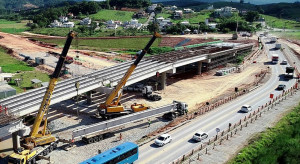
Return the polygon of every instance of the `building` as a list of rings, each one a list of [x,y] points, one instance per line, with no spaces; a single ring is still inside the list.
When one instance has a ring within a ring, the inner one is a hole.
[[[9,85],[5,83],[0,83],[0,99],[6,98],[11,96],[16,95],[16,89],[13,88]]]
[[[149,16],[148,15],[145,11],[141,9],[140,11],[139,9],[139,11],[135,13],[134,17],[137,18],[141,18]]]
[[[205,19],[205,25],[209,26],[211,29],[215,29],[217,25],[217,23],[211,23],[210,24],[209,19]]]
[[[189,8],[184,8],[183,12],[184,10],[184,14],[185,12],[187,14],[195,12],[191,9]]]
[[[61,27],[62,25],[62,23],[57,20],[53,20],[55,21],[52,23],[51,22],[49,26],[52,27]]]
[[[171,6],[170,9],[170,10],[174,11],[177,10],[177,6],[173,5],[175,6]]]
[[[92,20],[88,17],[86,18],[85,18],[80,21],[80,25],[90,25]]]
[[[207,7],[207,10],[213,10],[214,9],[213,5],[211,5]]]
[[[185,21],[182,21],[181,24],[184,25],[189,25],[189,23],[186,19]]]
[[[66,22],[64,23],[63,23],[61,27],[68,28],[73,28],[75,26],[74,22]]]
[[[159,24],[159,28],[162,29],[166,27],[167,26],[171,26],[172,24],[171,19],[168,18],[166,19],[162,17],[157,17],[159,18],[156,18],[157,23]]]
[[[142,28],[143,24],[139,23],[137,19],[131,19],[131,21],[127,22],[129,21],[124,22],[123,26],[125,26],[123,27],[127,29],[128,28],[134,28],[138,29]]]
[[[157,4],[153,4],[150,6],[148,6],[147,11],[149,13],[154,12],[156,8],[158,5]]]
[[[63,22],[68,22],[68,17],[62,16],[60,16],[59,19],[60,22],[65,23]]]
[[[218,17],[222,16],[223,17],[229,17],[233,15],[233,12],[237,12],[239,11],[235,8],[233,8],[231,7],[228,6],[218,9],[215,10],[214,13],[215,16]]]
[[[181,10],[175,10],[174,15],[174,19],[181,19],[183,15],[183,11]]]

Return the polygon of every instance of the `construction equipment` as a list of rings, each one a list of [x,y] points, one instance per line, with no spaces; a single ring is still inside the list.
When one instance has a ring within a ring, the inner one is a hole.
[[[294,75],[294,72],[295,68],[293,67],[286,67],[286,72],[284,78],[288,80],[291,79],[293,79]]]
[[[183,115],[188,113],[188,105],[186,103],[177,101],[173,101],[173,104],[176,104],[176,110],[171,112],[165,113],[163,116],[164,119],[172,120],[179,116]]]
[[[120,93],[116,101],[113,101],[116,96],[117,96],[119,92],[126,83],[128,79],[131,75],[137,66],[138,64],[149,49],[157,37],[161,37],[159,33],[155,32],[153,36],[146,46],[142,51],[137,57],[133,64],[131,64],[131,65],[123,77],[119,82],[117,86],[115,87],[106,100],[105,103],[100,104],[100,106],[98,106],[98,112],[101,117],[105,119],[109,119],[113,117],[116,117],[132,113],[133,112],[137,112],[145,110],[149,108],[149,107],[143,104],[136,104],[131,105],[131,110],[125,110],[123,106],[119,103],[122,94]]]
[[[153,93],[153,87],[151,86],[147,86],[143,87],[142,93],[144,97],[148,99],[148,100],[157,101],[161,100],[162,99],[161,96],[154,94]]]
[[[57,147],[57,144],[59,140],[55,137],[51,135],[51,132],[47,128],[47,116],[52,94],[53,92],[66,57],[72,41],[75,36],[75,33],[71,31],[68,35],[65,45],[55,68],[54,72],[51,76],[48,86],[36,117],[31,131],[28,137],[24,138],[25,142],[20,150],[14,153],[9,156],[9,160],[13,163],[34,163],[38,155],[46,155],[50,152]],[[45,115],[46,115],[43,127],[41,131],[39,129]],[[38,147],[42,145],[44,147]],[[25,147],[28,150],[24,150]]]

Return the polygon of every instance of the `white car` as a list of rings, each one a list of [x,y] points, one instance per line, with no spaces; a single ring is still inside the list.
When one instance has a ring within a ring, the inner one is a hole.
[[[198,132],[194,134],[192,139],[196,141],[200,142],[200,141],[205,139],[208,138],[208,134],[204,132]]]
[[[249,113],[247,112],[252,111],[252,107],[249,105],[243,105],[240,110],[240,112]]]
[[[164,135],[160,135],[155,141],[155,144],[159,146],[164,146],[166,144],[171,142],[172,140],[171,136],[168,134],[162,134]]]

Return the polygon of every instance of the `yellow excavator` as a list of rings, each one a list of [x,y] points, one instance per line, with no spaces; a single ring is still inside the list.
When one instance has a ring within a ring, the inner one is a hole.
[[[47,115],[50,104],[51,98],[56,84],[63,66],[69,49],[72,41],[75,36],[75,33],[71,31],[68,35],[62,53],[59,58],[54,72],[51,76],[48,87],[42,101],[41,105],[36,116],[30,135],[25,138],[25,142],[22,148],[9,156],[9,163],[16,163],[20,164],[31,163],[35,163],[38,156],[44,156],[51,152],[57,147],[58,139],[52,135],[50,131],[47,128],[47,117],[45,118],[43,127],[41,131],[39,129],[45,115]],[[42,145],[44,147],[38,147]]]
[[[137,57],[135,61],[131,65],[128,69],[124,76],[122,78],[117,85],[110,94],[106,100],[105,103],[100,104],[98,107],[98,112],[101,117],[105,119],[108,119],[128,114],[145,110],[150,108],[146,105],[142,104],[136,104],[131,105],[131,109],[127,110],[125,110],[123,106],[120,103],[120,99],[122,95],[121,92],[119,95],[116,101],[113,101],[118,94],[118,93],[126,83],[128,79],[131,75],[137,66],[138,64],[147,52],[155,40],[157,38],[162,36],[159,33],[155,32],[151,39],[142,51]]]

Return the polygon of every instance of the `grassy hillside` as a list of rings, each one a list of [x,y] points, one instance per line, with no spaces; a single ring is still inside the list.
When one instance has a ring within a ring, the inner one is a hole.
[[[232,164],[248,163],[259,164],[266,163],[270,164],[279,163],[286,163],[293,164],[300,163],[299,153],[300,151],[300,105],[293,109],[293,111],[283,118],[277,123],[275,127],[269,129],[249,141],[249,145],[241,150],[238,156],[236,156],[233,160],[228,163]]]
[[[111,39],[100,39],[78,40],[78,48],[81,49],[85,49],[103,51],[108,51],[111,49],[120,49],[118,50],[125,49],[143,49],[145,45],[149,42],[149,38],[144,37],[146,38],[131,38]],[[36,39],[44,42],[53,43],[57,44],[62,46],[66,40],[62,39]],[[158,47],[159,43],[161,42],[161,38],[159,38],[153,43],[152,47]],[[72,42],[72,45],[75,46],[76,42]]]
[[[12,33],[18,33],[23,32],[27,29],[29,28],[26,25],[28,21],[17,22],[13,21],[9,21],[2,19],[0,19],[0,30],[1,32]]]
[[[272,32],[273,35],[274,33],[274,35],[279,37],[282,38],[289,39],[293,39],[300,40],[300,32],[299,31],[297,32]]]
[[[262,15],[262,17],[264,17],[266,22],[268,26],[276,28],[282,28],[282,30],[285,26],[286,29],[300,29],[300,22],[293,21],[291,20],[281,19],[271,16],[266,15]]]
[[[96,20],[105,20],[103,21],[112,20],[129,21],[131,20],[134,13],[134,12],[123,11],[111,10],[102,10],[98,12],[98,13],[90,15],[90,17]]]
[[[8,73],[16,73],[18,71],[30,71],[35,70],[32,67],[28,66],[25,62],[21,61],[19,61],[15,59],[9,55],[8,55],[4,49],[0,48],[0,67],[2,67],[2,71]]]

